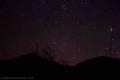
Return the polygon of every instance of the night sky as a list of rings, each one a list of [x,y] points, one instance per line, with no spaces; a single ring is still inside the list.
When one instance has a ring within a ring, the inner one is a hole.
[[[94,57],[103,56],[107,56],[119,58],[120,54],[120,31],[119,33],[120,27],[120,6],[118,0],[0,0],[0,58],[3,59],[7,59],[17,57],[21,55],[26,54],[32,52],[36,50],[36,47],[38,50],[38,55],[46,57],[45,56],[47,55],[43,52],[51,50],[51,54],[50,55],[55,59],[53,60],[60,62],[61,64],[63,60],[66,64],[75,64],[79,62],[81,62]],[[36,46],[37,43],[37,47]]]

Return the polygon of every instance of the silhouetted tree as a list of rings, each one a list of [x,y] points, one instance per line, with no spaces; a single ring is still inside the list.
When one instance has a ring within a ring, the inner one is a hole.
[[[54,60],[53,56],[54,58],[53,53],[56,51],[53,49],[51,49],[48,45],[47,49],[44,49],[42,50],[45,55],[46,55],[47,59],[54,61],[52,60]]]
[[[42,54],[45,54],[45,56],[48,60],[53,61],[54,60],[53,55],[55,51],[55,50],[48,46],[47,48],[41,50]],[[39,49],[39,45],[36,41],[35,46],[35,51],[33,51],[37,54],[40,54]]]

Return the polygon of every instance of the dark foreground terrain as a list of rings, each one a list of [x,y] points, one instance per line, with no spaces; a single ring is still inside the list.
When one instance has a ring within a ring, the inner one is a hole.
[[[15,77],[15,76],[20,77],[32,77],[33,79],[33,80],[45,80],[52,79],[61,80],[65,79],[74,80],[79,80],[87,78],[87,80],[89,79],[96,78],[101,78],[105,76],[106,77],[111,77],[115,74],[116,77],[119,77],[120,67],[120,60],[116,59],[114,59],[107,57],[100,57],[88,60],[82,63],[80,63],[73,67],[70,67],[65,65],[59,64],[55,62],[51,61],[49,61],[38,56],[34,54],[27,54],[29,55],[25,55],[18,58],[4,61],[2,59],[0,62],[0,74],[1,78],[10,76]],[[13,80],[17,80],[19,79],[15,79]],[[108,76],[106,75],[111,74]],[[118,76],[116,75],[117,73],[118,75]],[[32,79],[28,79],[31,80],[32,80]],[[1,80],[3,79],[0,79]]]

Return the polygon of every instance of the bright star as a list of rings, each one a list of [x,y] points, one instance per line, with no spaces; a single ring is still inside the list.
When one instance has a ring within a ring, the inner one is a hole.
[[[113,32],[113,28],[111,26],[110,28],[110,32]]]

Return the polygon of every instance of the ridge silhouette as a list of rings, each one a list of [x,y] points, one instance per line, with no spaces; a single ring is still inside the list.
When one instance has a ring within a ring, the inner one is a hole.
[[[117,72],[119,72],[120,70],[120,60],[118,59],[107,57],[103,56],[91,59],[88,60],[82,63],[80,63],[73,67],[69,67],[58,63],[53,61],[49,61],[36,55],[37,54],[29,53],[31,54],[24,55],[17,58],[12,59],[8,60],[0,61],[0,76],[5,75],[9,75],[7,74],[12,75],[12,74],[17,75],[27,75],[31,76],[29,75],[36,76],[40,79],[41,77],[45,79],[46,78],[48,77],[44,77],[48,75],[50,76],[50,78],[55,78],[55,75],[60,78],[62,79],[65,78],[69,79],[73,79],[77,78],[75,79],[77,80],[81,78],[86,78],[83,76],[92,75],[91,77],[94,77],[94,74],[100,73],[101,72],[106,74],[112,71]]]
[[[64,76],[64,74],[68,74],[69,71],[68,68],[69,70],[68,66],[63,65],[53,61],[48,61],[47,59],[41,58],[42,57],[35,55],[37,54],[31,53],[30,54],[24,55],[17,58],[12,59],[8,60],[4,60],[0,61],[0,66],[1,64],[0,69],[0,76],[3,75],[8,75],[6,74],[12,75],[10,74],[19,75],[36,75],[34,76],[38,75],[42,75],[39,77],[42,77],[46,75],[51,75],[52,78],[54,75],[60,76],[58,75]]]

